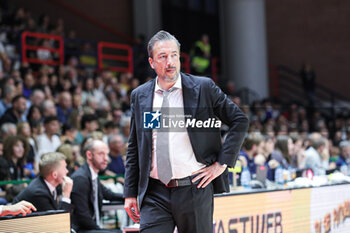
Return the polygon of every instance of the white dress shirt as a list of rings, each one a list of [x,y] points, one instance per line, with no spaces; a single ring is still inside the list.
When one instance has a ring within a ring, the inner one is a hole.
[[[197,162],[192,147],[187,130],[180,132],[169,131],[169,148],[170,160],[172,168],[173,179],[177,179],[182,178],[189,176],[194,172],[206,166],[201,163]],[[170,92],[168,96],[169,104],[170,108],[182,109],[182,114],[179,115],[184,115],[183,112],[184,107],[183,100],[183,96],[181,78],[181,74],[180,76],[174,85],[174,90]],[[152,130],[152,162],[150,176],[153,178],[158,179],[157,166],[156,139],[157,141],[157,130]],[[153,111],[161,108],[163,100],[163,95],[159,93],[159,90],[162,90],[158,83],[158,76],[155,85],[155,90],[153,101]]]

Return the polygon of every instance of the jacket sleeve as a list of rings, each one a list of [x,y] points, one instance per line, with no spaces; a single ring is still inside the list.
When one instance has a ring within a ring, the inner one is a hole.
[[[112,191],[99,182],[100,185],[98,186],[101,188],[103,196],[103,199],[113,201],[123,201],[124,199],[123,200],[123,195],[120,193],[116,193]]]
[[[139,170],[138,150],[137,133],[137,129],[135,119],[135,114],[136,97],[136,93],[132,91],[131,98],[131,115],[130,134],[128,142],[128,147],[127,152],[125,172],[124,197],[137,197],[138,192]]]
[[[89,202],[90,196],[89,196],[91,193],[89,189],[90,186],[88,178],[79,175],[73,178],[74,183],[73,188],[71,195],[71,200],[73,204],[74,202],[74,213],[73,215],[75,220],[79,226],[79,228],[88,230],[93,229],[99,229],[99,228],[96,223],[93,219],[89,207]]]
[[[237,105],[232,102],[211,79],[208,83],[209,83],[209,90],[215,115],[225,124],[229,127],[229,129],[224,143],[223,144],[217,160],[221,164],[226,164],[230,167],[233,167],[238,157],[238,154],[243,142],[246,133],[248,129],[249,123],[247,118]]]

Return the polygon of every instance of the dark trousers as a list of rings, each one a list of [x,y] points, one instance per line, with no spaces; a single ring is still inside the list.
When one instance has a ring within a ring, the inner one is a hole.
[[[197,189],[196,184],[185,186],[169,188],[162,184],[158,181],[150,178],[149,185],[140,210],[141,214],[140,219],[140,228],[142,233],[173,233],[175,226],[177,226],[179,233],[213,233],[213,185],[209,184],[206,188]]]

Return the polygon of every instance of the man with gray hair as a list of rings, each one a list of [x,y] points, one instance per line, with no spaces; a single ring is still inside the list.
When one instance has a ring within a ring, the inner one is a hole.
[[[66,165],[67,165],[65,160],[66,158],[64,154],[57,152],[48,152],[50,153],[43,154],[39,162],[39,176],[32,181],[27,188],[22,191],[15,199],[14,202],[16,203],[23,200],[30,202],[36,207],[38,211],[57,210],[62,209],[71,212],[72,208],[71,201],[70,197],[73,185],[73,180],[67,177],[68,171]]]
[[[322,159],[322,155],[325,151],[327,142],[327,139],[323,137],[314,137],[312,138],[311,139],[311,146],[304,152],[305,158],[305,168],[309,168],[313,170],[315,176],[316,175],[325,175],[328,168],[328,164],[324,164],[323,160]]]
[[[227,168],[234,166],[248,126],[248,119],[240,109],[215,84],[212,79],[186,74],[180,72],[180,44],[174,36],[165,31],[160,31],[151,38],[148,45],[149,64],[157,74],[156,78],[136,88],[131,95],[131,120],[130,133],[127,154],[124,191],[125,201],[124,208],[135,222],[140,221],[140,228],[142,233],[173,233],[176,224],[179,233],[212,233],[213,213],[213,194],[229,191]],[[176,108],[175,121],[180,124],[185,122],[200,120],[199,123],[219,118],[217,126],[202,127],[196,124],[169,130],[160,123],[161,119],[172,121],[171,114]],[[229,129],[224,143],[222,144],[220,130],[221,122],[227,125]],[[150,124],[146,124],[145,115],[149,117]]]
[[[3,139],[7,137],[8,136],[15,136],[17,133],[17,128],[15,124],[11,123],[4,123],[1,127],[1,138]]]
[[[123,201],[122,195],[118,193],[115,193],[110,190],[101,183],[98,177],[98,172],[106,169],[108,162],[108,156],[109,150],[107,144],[100,140],[94,140],[89,141],[83,149],[84,154],[86,158],[86,163],[75,172],[73,173],[72,178],[75,184],[72,193],[72,203],[75,207],[72,217],[72,226],[74,230],[80,233],[95,232],[103,233],[104,232],[116,232],[116,231],[101,229],[102,199],[113,201]]]
[[[341,167],[345,165],[346,166],[348,166],[350,161],[350,141],[346,140],[339,142],[339,147],[340,153],[336,161],[337,170],[338,169],[340,170]]]

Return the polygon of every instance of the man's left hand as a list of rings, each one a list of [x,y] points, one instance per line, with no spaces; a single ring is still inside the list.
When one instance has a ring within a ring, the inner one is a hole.
[[[191,174],[194,175],[198,174],[192,181],[193,183],[201,179],[201,180],[197,186],[197,188],[204,188],[213,180],[224,172],[227,166],[228,165],[221,165],[220,163],[216,162],[215,163],[207,167],[205,167]]]

